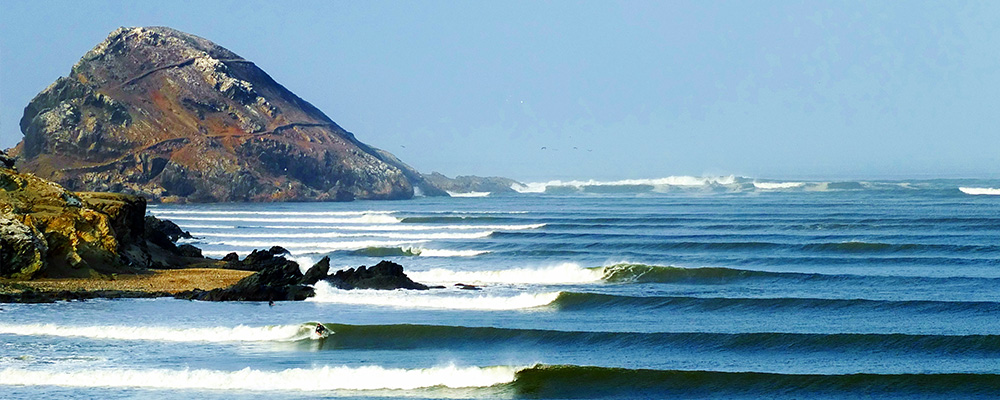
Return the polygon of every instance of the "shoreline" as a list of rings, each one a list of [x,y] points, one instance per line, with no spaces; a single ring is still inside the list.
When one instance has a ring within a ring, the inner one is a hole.
[[[48,278],[29,280],[0,280],[0,303],[28,303],[51,302],[62,300],[82,300],[96,298],[170,297],[177,293],[196,289],[207,290],[228,287],[255,272],[242,270],[214,268],[189,268],[185,269],[152,270],[147,273],[133,274],[119,274],[111,277],[83,278]]]

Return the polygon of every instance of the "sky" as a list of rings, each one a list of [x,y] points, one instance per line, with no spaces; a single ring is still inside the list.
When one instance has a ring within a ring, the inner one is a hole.
[[[524,181],[556,179],[636,179],[683,175],[805,179],[810,178],[900,179],[949,177],[1000,178],[1000,2],[838,1],[406,1],[42,1],[0,0],[0,147],[13,147],[22,137],[18,124],[25,105],[117,27],[163,25],[204,37],[252,61],[287,88],[313,104],[362,141],[391,152],[420,171],[459,175],[505,176]]]

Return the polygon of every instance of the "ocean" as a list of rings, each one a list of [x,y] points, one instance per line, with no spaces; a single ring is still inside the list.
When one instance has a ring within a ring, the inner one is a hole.
[[[851,398],[939,399],[1000,397],[1000,193],[998,180],[952,180],[836,182],[783,182],[734,177],[674,177],[654,180],[546,182],[520,186],[515,194],[467,193],[461,197],[382,202],[152,205],[149,213],[175,222],[196,237],[188,241],[215,257],[279,245],[305,268],[327,255],[334,270],[391,260],[402,264],[412,280],[446,287],[427,291],[343,291],[318,283],[317,296],[305,302],[198,302],[164,298],[0,305],[0,398],[109,398],[613,398],[838,399]],[[309,336],[316,323],[324,323],[334,334],[319,340]],[[456,283],[475,285],[479,290],[462,290]]]

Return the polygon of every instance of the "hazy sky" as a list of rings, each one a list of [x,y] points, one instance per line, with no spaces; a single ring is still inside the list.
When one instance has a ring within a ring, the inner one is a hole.
[[[0,147],[11,147],[21,139],[18,122],[29,99],[68,71],[81,56],[119,26],[164,25],[205,37],[256,63],[282,85],[312,103],[364,142],[390,151],[421,171],[458,174],[501,175],[523,180],[651,178],[673,175],[739,175],[768,178],[813,178],[1000,177],[1000,2],[682,1],[491,2],[171,1],[1,1],[0,6]]]

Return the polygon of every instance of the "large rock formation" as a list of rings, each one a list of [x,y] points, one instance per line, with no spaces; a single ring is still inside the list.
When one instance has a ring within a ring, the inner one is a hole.
[[[413,281],[405,274],[401,265],[383,260],[370,268],[363,266],[338,271],[324,279],[336,288],[348,290],[355,289],[366,289],[389,290],[397,289],[426,290],[430,288],[426,285],[422,284]]]
[[[330,259],[326,256],[303,274],[295,261],[288,260],[283,256],[288,253],[285,249],[275,246],[268,250],[256,250],[241,261],[237,260],[230,260],[228,266],[257,272],[242,279],[232,286],[208,291],[197,289],[176,294],[175,297],[181,299],[211,301],[270,301],[303,300],[314,295],[315,291],[311,286],[328,275]]]
[[[19,124],[25,139],[13,150],[20,156],[18,167],[75,190],[122,192],[145,196],[154,201],[268,201],[303,200],[400,199],[413,197],[415,185],[425,196],[445,194],[425,181],[421,175],[386,152],[366,146],[309,103],[284,88],[253,63],[205,39],[165,27],[119,28],[72,67],[70,75],[59,79],[29,103]]]
[[[69,191],[55,183],[0,165],[0,277],[23,279],[39,277],[89,277],[105,274],[143,271],[147,268],[185,265],[205,261],[195,257],[187,257],[176,248],[164,248],[150,241],[151,233],[160,232],[155,229],[147,232],[145,212],[146,202],[142,197],[120,194]]]

